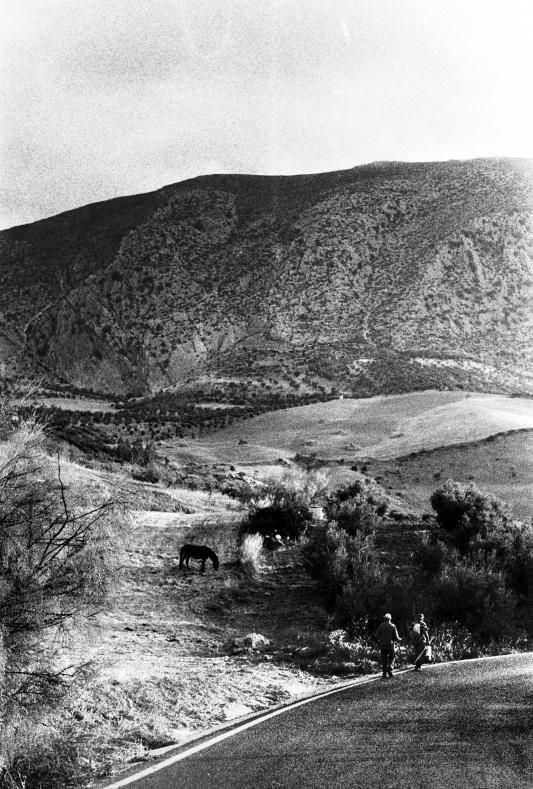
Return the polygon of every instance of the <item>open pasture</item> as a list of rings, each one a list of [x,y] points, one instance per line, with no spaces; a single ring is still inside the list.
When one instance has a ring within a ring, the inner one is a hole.
[[[384,461],[369,462],[368,473],[377,478],[380,483],[394,492],[400,492],[407,504],[429,511],[431,493],[449,478],[465,484],[472,484],[499,497],[512,506],[513,514],[516,518],[526,521],[533,519],[533,431],[525,430],[491,436],[486,439],[462,445],[454,445],[417,453],[413,455]]]
[[[474,393],[426,391],[392,396],[381,396],[363,399],[341,399],[264,414],[219,431],[209,436],[180,442],[169,442],[164,446],[172,459],[191,459],[247,465],[268,464],[279,458],[290,459],[297,455],[314,455],[327,461],[343,458],[345,462],[373,458],[382,460],[402,456],[412,452],[480,440],[494,434],[522,428],[533,429],[533,399]]]

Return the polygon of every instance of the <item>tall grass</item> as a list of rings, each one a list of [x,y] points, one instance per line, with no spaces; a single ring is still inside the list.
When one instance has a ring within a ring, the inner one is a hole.
[[[248,534],[244,536],[239,548],[239,558],[240,566],[249,577],[254,578],[259,575],[264,564],[263,541],[263,537],[257,533],[255,534]]]

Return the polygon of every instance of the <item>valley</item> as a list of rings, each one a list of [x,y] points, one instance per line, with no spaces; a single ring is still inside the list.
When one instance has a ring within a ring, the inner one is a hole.
[[[131,481],[127,465],[106,470],[93,463],[93,470],[70,462],[67,474],[121,495],[131,510],[131,523],[122,550],[122,568],[109,610],[101,615],[73,641],[68,655],[77,659],[90,657],[98,668],[95,678],[71,704],[102,765],[158,754],[161,746],[194,738],[198,732],[220,724],[236,711],[256,711],[340,681],[335,671],[322,674],[302,669],[293,659],[298,650],[324,641],[332,622],[314,583],[305,572],[297,544],[266,555],[260,575],[253,581],[244,580],[238,568],[238,528],[247,508],[214,488],[202,490],[201,479],[213,477],[213,467],[223,476],[241,475],[253,488],[308,467],[325,475],[330,490],[362,477],[375,479],[386,491],[392,508],[406,519],[404,526],[388,522],[380,542],[399,557],[401,545],[411,543],[409,520],[431,511],[429,496],[447,477],[475,485],[501,496],[514,507],[514,516],[530,520],[533,476],[533,400],[472,393],[432,391],[356,401],[345,399],[263,415],[204,438],[158,444],[157,458],[168,457],[170,466],[194,465],[197,489]],[[179,546],[185,542],[209,544],[222,559],[219,572],[178,571]],[[274,644],[268,655],[227,653],[224,644],[249,632],[262,633]],[[112,746],[108,720],[119,726]],[[94,712],[95,698],[107,717]]]
[[[320,523],[327,497],[345,485],[359,486],[378,498],[368,522],[375,525],[372,559],[401,587],[410,572],[413,553],[436,526],[430,496],[449,479],[503,498],[512,508],[514,518],[530,524],[533,514],[533,320],[530,307],[533,284],[533,163],[528,160],[492,159],[424,164],[379,163],[334,173],[294,177],[204,176],[141,195],[96,204],[0,233],[0,394],[6,403],[4,432],[35,416],[47,426],[47,451],[60,458],[66,488],[80,486],[89,502],[112,496],[128,515],[111,549],[118,564],[111,597],[62,647],[64,662],[90,663],[92,669],[69,697],[66,717],[53,719],[59,736],[76,743],[87,775],[102,776],[236,718],[338,683],[344,675],[376,671],[377,652],[366,635],[356,634],[349,648],[323,586],[309,573],[308,536],[272,551],[259,546],[249,569],[241,554],[242,524],[269,486],[316,486],[312,524]],[[210,545],[220,559],[220,570],[178,569],[179,548],[186,542]],[[246,634],[259,633],[270,641],[267,651],[233,647]],[[22,389],[31,394],[9,405]]]

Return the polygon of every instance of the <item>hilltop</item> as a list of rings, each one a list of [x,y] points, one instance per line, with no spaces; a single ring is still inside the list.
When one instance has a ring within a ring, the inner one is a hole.
[[[378,163],[335,173],[285,177],[226,175],[203,176],[144,195],[113,199],[0,233],[0,365],[4,378],[35,374],[49,383],[119,395],[213,387],[231,394],[240,388],[306,394],[334,390],[360,396],[433,388],[504,392],[532,392],[533,319],[530,308],[533,285],[533,164],[530,160],[491,159],[434,163]]]

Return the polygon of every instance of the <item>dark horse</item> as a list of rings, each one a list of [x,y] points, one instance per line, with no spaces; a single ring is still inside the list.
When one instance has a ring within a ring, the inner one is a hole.
[[[200,570],[202,573],[205,569],[205,564],[207,559],[212,559],[213,569],[217,570],[219,566],[219,560],[216,554],[209,548],[210,547],[190,544],[185,544],[180,551],[180,558],[179,569],[182,569],[184,561],[188,569],[190,559],[198,559],[202,561]]]

